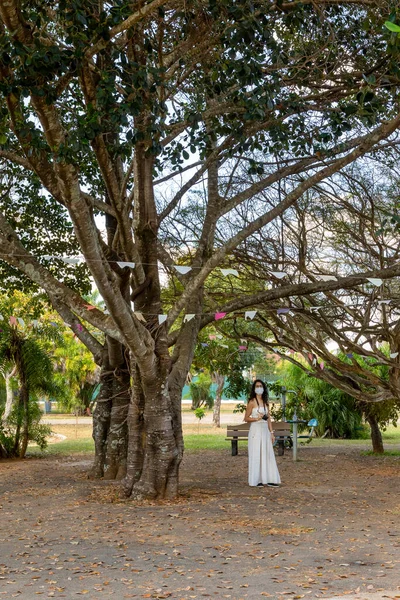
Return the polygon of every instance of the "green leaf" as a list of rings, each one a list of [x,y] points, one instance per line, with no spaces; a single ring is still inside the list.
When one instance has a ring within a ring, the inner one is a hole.
[[[389,21],[386,21],[384,24],[385,27],[389,30],[393,32],[400,33],[400,26],[393,23]]]

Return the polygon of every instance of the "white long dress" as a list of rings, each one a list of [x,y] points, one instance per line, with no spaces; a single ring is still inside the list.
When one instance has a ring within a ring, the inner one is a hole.
[[[251,422],[250,426],[248,442],[249,472],[248,480],[250,486],[256,486],[260,483],[265,484],[269,483],[280,484],[281,480],[277,466],[270,433],[268,425],[268,421],[262,420],[255,422]],[[251,418],[257,418],[258,414],[268,414],[268,409],[263,407],[256,407],[252,409]]]

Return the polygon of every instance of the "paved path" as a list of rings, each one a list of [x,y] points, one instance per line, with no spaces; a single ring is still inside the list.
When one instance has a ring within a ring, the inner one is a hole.
[[[43,417],[41,422],[44,424],[75,425],[75,424],[82,425],[92,425],[92,417],[85,417],[63,416],[59,418],[50,414]],[[233,423],[239,423],[243,422],[243,414],[223,413],[221,415],[221,424],[225,425]],[[193,412],[184,412],[182,416],[183,424],[192,424],[199,423]],[[201,422],[203,424],[212,424],[212,413],[210,410]]]

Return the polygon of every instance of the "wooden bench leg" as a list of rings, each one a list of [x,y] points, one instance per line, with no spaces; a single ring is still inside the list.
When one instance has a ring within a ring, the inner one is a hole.
[[[233,456],[237,456],[238,454],[238,440],[236,439],[232,439],[231,442],[231,455]]]
[[[278,456],[280,456],[284,455],[284,440],[278,440]]]

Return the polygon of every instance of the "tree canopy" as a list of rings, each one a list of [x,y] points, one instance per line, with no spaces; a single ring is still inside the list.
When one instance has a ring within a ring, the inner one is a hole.
[[[45,290],[53,304],[103,366],[103,379],[118,374],[113,385],[131,395],[129,419],[130,437],[124,483],[127,495],[156,497],[176,495],[183,446],[179,408],[181,390],[192,359],[198,331],[220,313],[243,309],[263,301],[357,286],[375,275],[384,279],[400,272],[398,265],[325,282],[311,280],[250,292],[208,309],[204,283],[217,266],[230,267],[234,251],[245,248],[258,233],[290,209],[310,189],[369,152],[396,144],[400,117],[397,100],[399,39],[383,26],[383,17],[396,21],[396,8],[384,0],[333,0],[294,2],[187,0],[114,1],[108,3],[78,0],[20,2],[12,0],[0,5],[0,155],[3,185],[0,218],[0,254],[7,264]],[[53,255],[78,251],[86,265],[73,267],[76,277],[71,279],[67,269],[55,270],[40,248]],[[89,272],[106,304],[107,313],[88,305],[80,293]],[[162,290],[165,276],[179,280],[176,296],[164,301]],[[48,221],[48,235],[30,224],[30,213]],[[87,323],[108,335],[104,346],[90,333]],[[113,393],[103,405],[105,423],[112,418]],[[175,270],[175,264],[191,268],[186,274]]]

